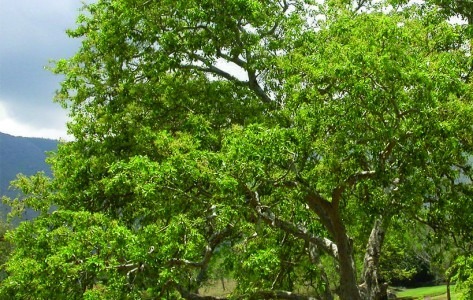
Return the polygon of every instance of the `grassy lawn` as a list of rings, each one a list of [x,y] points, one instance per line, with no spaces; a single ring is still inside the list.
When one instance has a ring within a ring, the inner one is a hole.
[[[396,296],[400,299],[422,299],[439,300],[443,300],[447,299],[446,292],[446,285],[439,286],[425,287],[409,289],[404,289],[396,293]],[[459,294],[454,291],[455,286],[451,286],[451,300],[459,299]]]
[[[446,291],[446,285],[439,285],[441,286],[424,287],[420,288],[404,289],[395,289],[398,299],[411,300],[425,299],[434,300],[447,300]],[[219,280],[212,281],[205,287],[199,290],[199,294],[207,296],[227,296],[234,290],[236,286],[236,282],[231,279],[225,279],[223,283]],[[455,286],[451,286],[451,300],[458,300],[461,294],[455,291]]]

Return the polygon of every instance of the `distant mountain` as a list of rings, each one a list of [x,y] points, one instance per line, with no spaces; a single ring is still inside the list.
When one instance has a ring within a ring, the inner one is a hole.
[[[48,152],[57,150],[58,141],[49,139],[20,137],[13,136],[0,132],[0,197],[5,195],[12,197],[16,196],[16,192],[8,189],[10,182],[15,179],[17,174],[21,173],[25,175],[32,175],[40,171],[43,171],[50,176],[51,172],[49,165],[45,161]],[[0,210],[4,213],[7,209],[4,205],[0,203]]]

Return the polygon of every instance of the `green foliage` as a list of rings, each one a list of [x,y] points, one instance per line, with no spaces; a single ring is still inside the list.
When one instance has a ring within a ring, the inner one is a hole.
[[[14,232],[9,234],[8,238],[16,247],[7,264],[6,271],[11,275],[3,282],[0,291],[3,298],[12,297],[16,299],[65,299],[76,298],[80,296],[104,299],[139,299],[145,290],[148,297],[158,296],[161,287],[171,280],[178,282],[184,279],[182,270],[170,268],[172,260],[192,260],[199,256],[204,239],[194,228],[198,227],[198,221],[188,220],[181,216],[175,216],[166,227],[147,226],[138,231],[129,229],[117,221],[111,220],[102,214],[97,213],[62,211],[57,211],[46,217],[40,217],[34,222],[24,222]],[[149,289],[151,282],[155,289]],[[159,279],[150,282],[151,278]]]
[[[51,172],[50,168],[45,161],[48,152],[56,150],[58,142],[53,140],[37,138],[14,137],[0,132],[0,168],[1,172],[0,179],[0,196],[15,197],[16,196],[14,189],[10,188],[10,182],[16,178],[19,173],[29,176],[41,171],[50,176]],[[6,204],[0,203],[0,210],[4,218],[9,211]],[[34,214],[30,209],[24,214],[22,219],[31,219]]]
[[[473,294],[473,257],[470,255],[464,255],[457,257],[451,268],[447,271],[452,278],[452,282],[457,282],[456,289],[462,292],[462,299],[467,300],[465,299],[470,299]]]
[[[0,221],[0,284],[4,279],[7,275],[4,268],[5,264],[9,257],[11,252],[12,252],[12,244],[8,241],[5,240],[5,236],[7,232],[7,231],[12,229],[10,224],[4,221]]]
[[[39,172],[36,174],[28,177],[20,173],[15,180],[10,183],[12,187],[22,192],[21,198],[19,197],[13,199],[6,197],[2,197],[3,202],[11,207],[10,217],[20,217],[27,207],[31,208],[41,214],[46,214],[51,209],[52,203],[52,197],[50,187],[49,189],[51,179],[43,172]]]
[[[385,243],[381,263],[383,273],[383,277],[389,283],[406,281],[414,276],[421,268],[421,263],[426,263],[421,257],[423,253],[424,249],[415,248],[415,244],[419,238],[416,238],[413,242],[412,237],[418,235],[419,228],[415,228],[405,232],[393,228]],[[422,246],[426,245],[424,242]]]
[[[266,298],[304,287],[315,297],[339,292],[340,299],[360,299],[354,264],[355,251],[364,251],[373,221],[379,217],[396,220],[435,219],[453,225],[451,218],[440,218],[442,210],[457,208],[455,198],[466,204],[470,196],[468,184],[454,179],[471,175],[467,160],[473,149],[470,121],[473,115],[469,66],[468,38],[463,27],[450,24],[431,6],[386,11],[384,3],[361,1],[355,8],[345,1],[316,2],[234,0],[223,3],[213,0],[186,1],[104,0],[86,6],[70,36],[82,39],[82,46],[73,58],[57,62],[54,72],[65,75],[56,99],[71,112],[70,132],[76,140],[60,145],[57,153],[50,158],[54,177],[19,178],[17,185],[26,195],[23,203],[43,212],[36,221],[23,224],[8,236],[16,247],[6,266],[9,275],[0,291],[7,296],[27,299],[34,289],[34,298],[68,298],[111,299],[199,297],[193,294],[218,272],[232,275],[238,284],[233,296]],[[391,240],[389,249],[394,257],[404,250]],[[58,210],[49,213],[52,204]]]

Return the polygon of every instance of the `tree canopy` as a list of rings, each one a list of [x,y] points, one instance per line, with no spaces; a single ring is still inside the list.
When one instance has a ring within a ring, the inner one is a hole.
[[[333,299],[335,293],[342,299],[381,299],[386,296],[386,287],[379,262],[385,237],[393,223],[408,225],[421,221],[438,230],[447,228],[466,233],[466,225],[455,220],[456,213],[471,218],[473,214],[470,158],[473,152],[473,106],[471,77],[471,23],[453,25],[447,18],[464,6],[445,6],[445,1],[412,4],[401,1],[322,1],[190,0],[185,1],[103,0],[85,6],[69,36],[82,39],[82,46],[72,58],[57,62],[54,71],[65,76],[56,98],[70,113],[69,131],[75,140],[60,145],[58,152],[49,159],[54,176],[49,180],[40,175],[16,183],[27,197],[21,202],[42,212],[34,222],[24,223],[8,235],[15,248],[6,267],[9,276],[2,282],[0,293],[20,299],[180,299],[216,299],[198,292],[218,272],[232,277],[238,285],[230,297],[237,299]],[[462,236],[462,241],[471,246],[471,237]]]

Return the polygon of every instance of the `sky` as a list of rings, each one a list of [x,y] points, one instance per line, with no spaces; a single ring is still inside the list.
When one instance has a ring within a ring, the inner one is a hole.
[[[50,138],[55,139],[68,139],[66,131],[67,112],[58,104],[53,102],[54,93],[59,88],[60,76],[54,75],[44,67],[51,65],[51,61],[72,56],[79,49],[80,41],[69,38],[65,33],[66,29],[74,27],[76,17],[82,4],[82,0],[0,0],[0,132],[6,133],[17,136]]]

